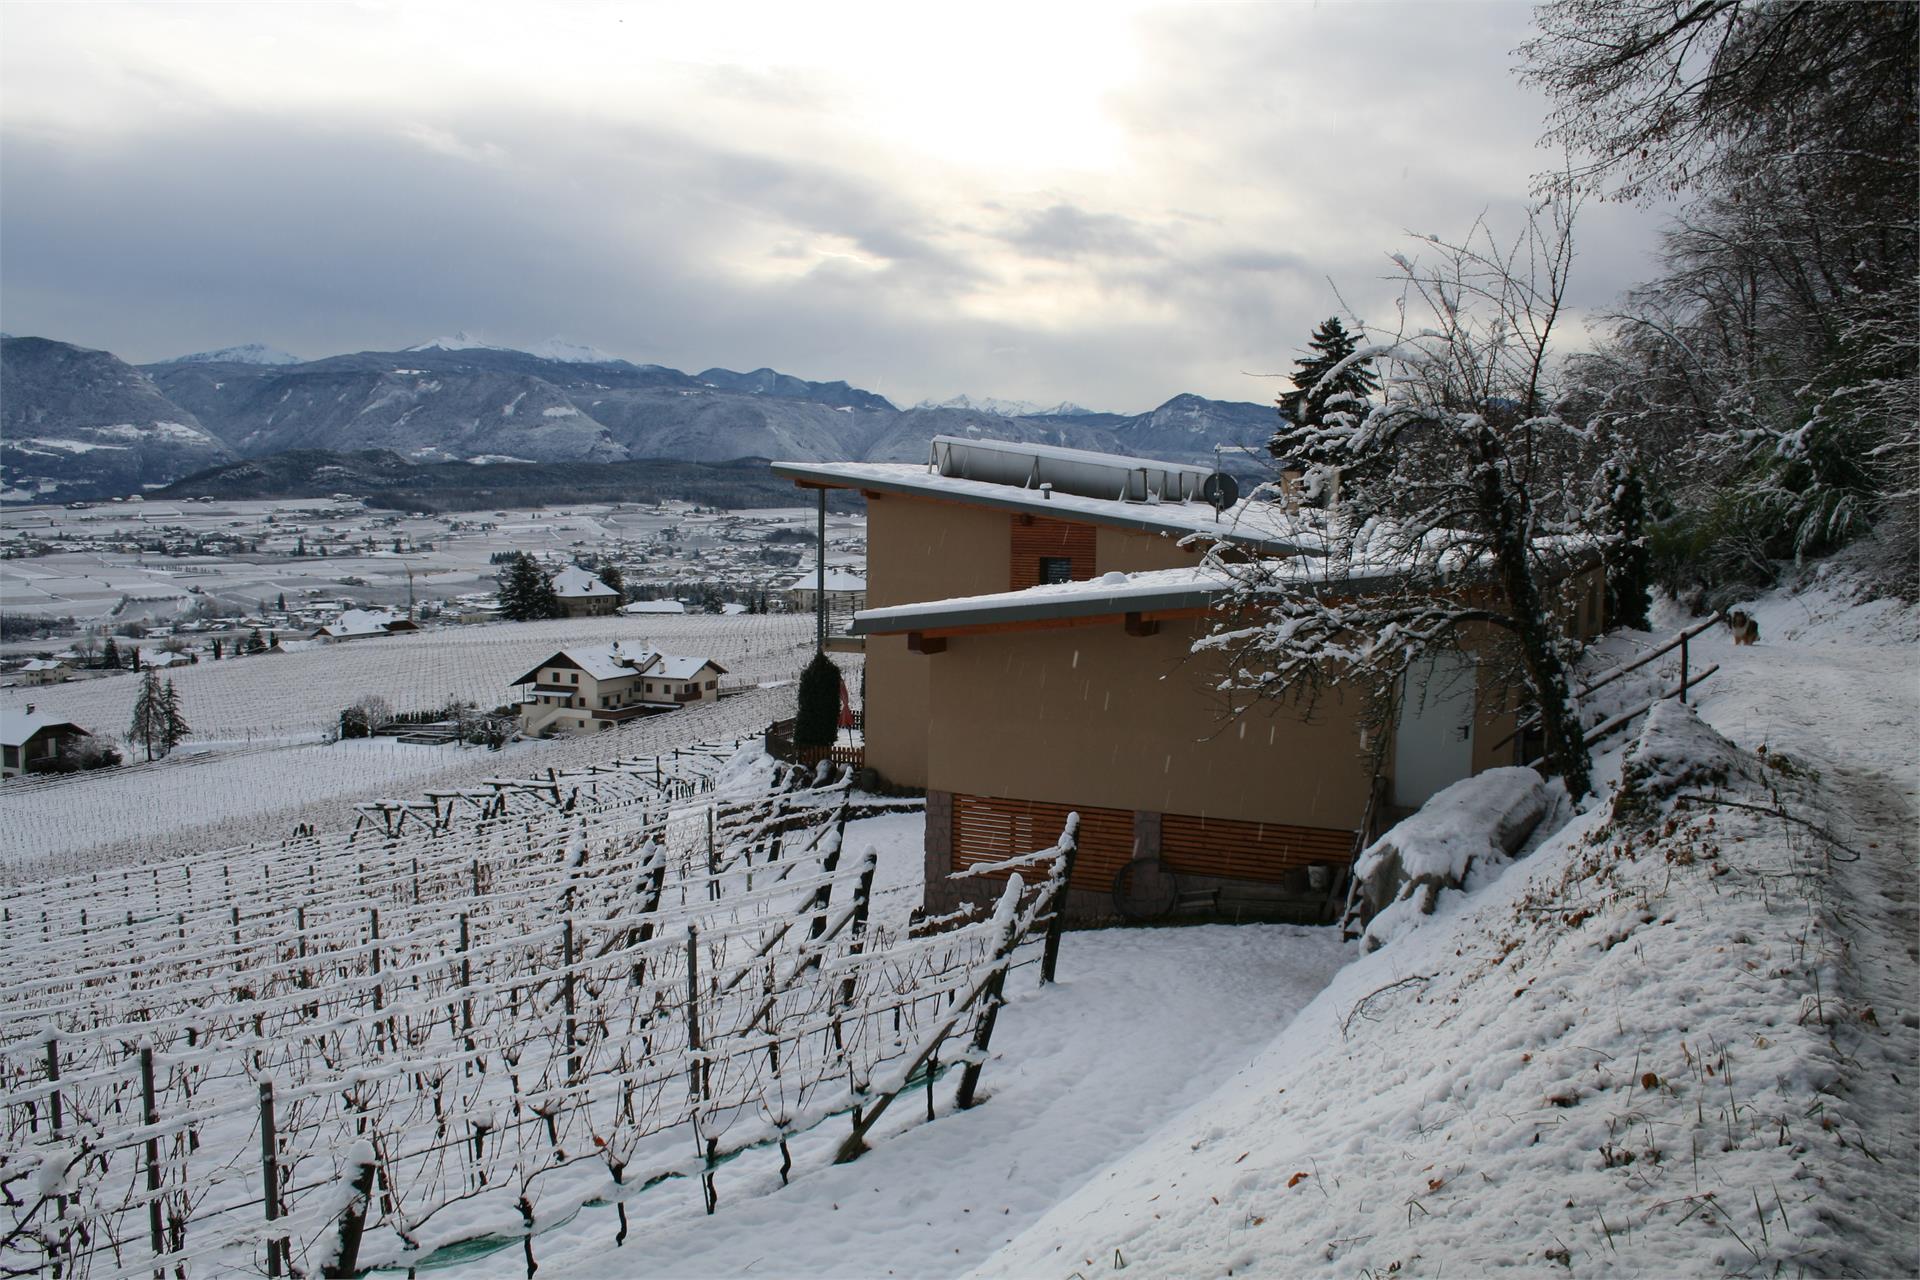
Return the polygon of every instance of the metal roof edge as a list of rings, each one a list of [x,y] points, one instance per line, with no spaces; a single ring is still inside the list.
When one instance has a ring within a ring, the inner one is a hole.
[[[942,500],[1026,514],[1043,514],[1059,520],[1103,525],[1182,538],[1208,532],[1205,528],[1130,516],[1120,512],[1092,512],[1052,502],[1036,494],[1006,486],[1010,497],[955,491],[935,485],[881,477],[846,475],[828,470],[833,464],[777,462],[769,464],[776,475],[799,482],[809,482],[825,487],[875,491]],[[1251,534],[1236,525],[1219,525],[1220,540],[1253,547],[1266,553],[1286,555],[1320,555],[1320,551],[1289,541]],[[1144,510],[1152,510],[1150,504],[1140,504]]]
[[[906,632],[989,626],[1019,622],[1043,622],[1086,617],[1208,608],[1227,588],[1225,583],[1176,588],[1150,593],[1076,593],[1029,601],[1010,601],[999,605],[967,606],[951,601],[946,609],[930,606],[923,611],[900,617],[868,619],[863,612],[855,614],[848,633],[856,636],[902,634]]]

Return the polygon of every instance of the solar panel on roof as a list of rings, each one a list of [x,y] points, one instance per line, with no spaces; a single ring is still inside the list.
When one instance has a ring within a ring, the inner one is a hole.
[[[938,436],[932,442],[929,466],[943,476],[1007,485],[1098,499],[1139,502],[1200,502],[1202,484],[1212,472],[1211,468],[1044,445]]]

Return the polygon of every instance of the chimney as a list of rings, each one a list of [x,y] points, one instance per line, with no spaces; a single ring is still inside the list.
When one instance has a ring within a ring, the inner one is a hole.
[[[35,704],[30,703],[26,705],[25,710],[26,714],[31,715],[35,713]]]

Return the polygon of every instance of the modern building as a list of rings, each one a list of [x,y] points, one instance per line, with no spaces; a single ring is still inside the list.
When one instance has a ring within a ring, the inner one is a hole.
[[[865,643],[865,762],[891,783],[927,789],[927,909],[949,910],[958,896],[949,871],[1051,844],[1069,810],[1082,815],[1070,914],[1087,920],[1185,910],[1222,915],[1325,916],[1360,842],[1394,809],[1413,808],[1449,782],[1494,765],[1513,763],[1516,691],[1470,657],[1435,661],[1385,711],[1363,692],[1335,685],[1313,700],[1278,700],[1230,710],[1219,657],[1193,653],[1225,584],[1200,564],[1205,542],[1230,530],[1242,553],[1299,565],[1304,583],[1318,558],[1312,517],[1275,502],[1239,502],[1219,512],[1200,497],[1211,469],[1041,446],[937,437],[929,464],[774,463],[774,470],[804,487],[858,489],[868,500],[868,605],[850,628]],[[1600,622],[1582,582],[1577,626],[1589,634]]]

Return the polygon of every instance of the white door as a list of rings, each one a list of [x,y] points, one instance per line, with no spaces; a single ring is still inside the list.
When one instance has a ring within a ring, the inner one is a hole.
[[[1472,769],[1474,698],[1477,676],[1474,662],[1454,650],[1434,652],[1410,668],[1404,680],[1396,731],[1392,805],[1414,809],[1443,788],[1470,775]]]

